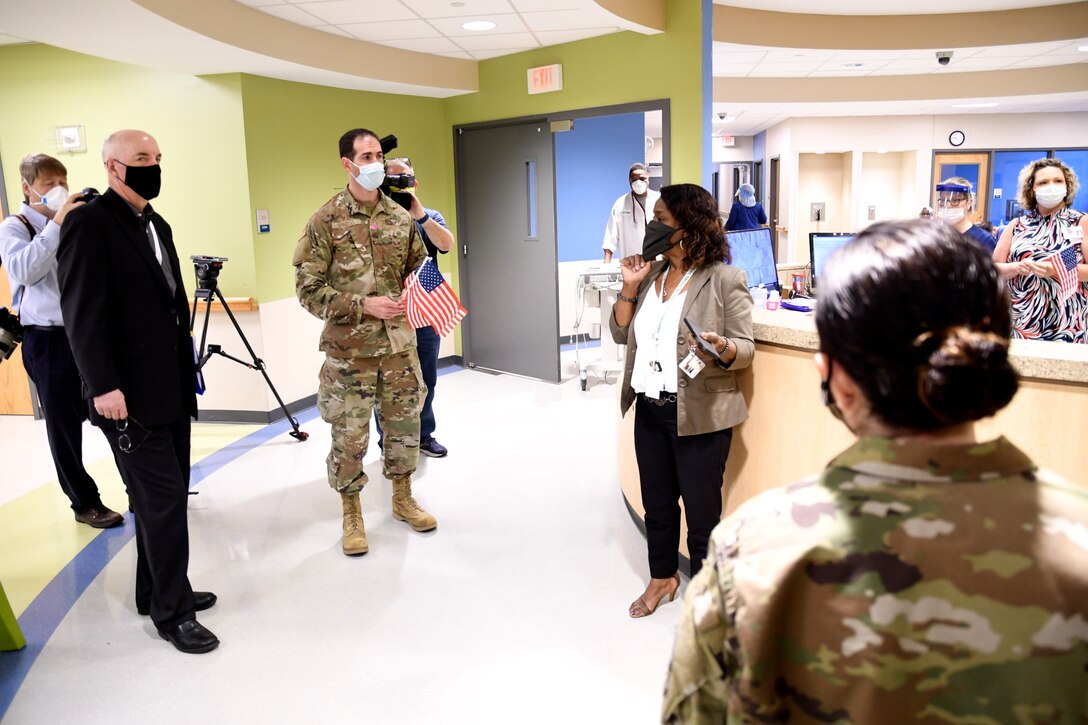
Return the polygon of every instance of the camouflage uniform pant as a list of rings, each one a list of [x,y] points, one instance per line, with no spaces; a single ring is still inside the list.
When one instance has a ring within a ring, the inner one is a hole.
[[[323,419],[332,425],[332,447],[327,459],[328,479],[331,487],[342,493],[359,492],[368,480],[361,463],[368,447],[372,409],[377,405],[378,417],[384,432],[384,461],[383,474],[390,479],[411,474],[415,471],[418,459],[421,402],[428,392],[422,378],[417,352],[413,347],[400,353],[378,357],[346,358],[327,357],[321,369],[318,396],[318,408]]]

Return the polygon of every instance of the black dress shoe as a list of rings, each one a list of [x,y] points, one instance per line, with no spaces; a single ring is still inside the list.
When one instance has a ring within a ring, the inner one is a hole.
[[[209,652],[215,649],[220,643],[217,637],[210,631],[194,619],[184,622],[169,630],[159,630],[160,637],[170,642],[178,650],[185,653],[197,654]]]
[[[194,607],[196,611],[204,611],[214,606],[217,601],[217,596],[211,592],[193,591],[194,603]],[[137,604],[137,612],[144,617],[150,613],[150,607]]]
[[[123,524],[123,517],[118,513],[108,508],[101,504],[89,508],[83,512],[74,514],[75,521],[86,524],[94,528],[102,529],[114,527]]]

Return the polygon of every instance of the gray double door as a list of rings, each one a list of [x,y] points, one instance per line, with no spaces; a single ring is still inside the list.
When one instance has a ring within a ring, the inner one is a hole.
[[[460,253],[462,298],[469,313],[464,322],[462,343],[466,365],[554,382],[560,381],[559,344],[558,276],[555,212],[553,139],[547,121],[486,128],[459,129],[456,136],[459,222],[458,248]]]

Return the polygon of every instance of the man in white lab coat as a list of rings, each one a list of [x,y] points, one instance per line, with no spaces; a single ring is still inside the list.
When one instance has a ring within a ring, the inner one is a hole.
[[[606,227],[602,247],[604,251],[604,263],[610,262],[615,255],[618,260],[631,255],[641,253],[646,224],[653,219],[654,206],[660,195],[648,187],[649,175],[646,165],[642,163],[635,163],[630,167],[629,176],[630,192],[618,198],[612,207]]]

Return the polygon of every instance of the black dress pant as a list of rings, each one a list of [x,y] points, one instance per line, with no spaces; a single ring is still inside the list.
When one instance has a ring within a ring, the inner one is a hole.
[[[645,515],[650,576],[659,579],[669,578],[677,571],[681,525],[679,500],[683,498],[688,528],[687,542],[693,576],[699,571],[706,556],[711,532],[720,520],[722,508],[722,482],[732,437],[732,429],[691,436],[678,436],[677,431],[677,403],[673,401],[660,406],[638,395],[634,428],[634,442]]]
[[[152,620],[161,631],[195,618],[192,589],[187,576],[189,549],[187,514],[191,420],[186,415],[169,425],[145,427],[130,416],[125,432],[118,431],[116,423],[106,422],[102,429],[114,452],[121,476],[127,487],[135,515],[137,558],[135,597],[138,608],[149,607]]]
[[[102,504],[96,483],[86,470],[82,458],[82,424],[86,418],[87,404],[83,396],[83,386],[63,327],[27,327],[22,345],[23,362],[29,377],[34,382],[44,415],[49,446],[61,488],[70,501],[71,508],[78,514]]]

